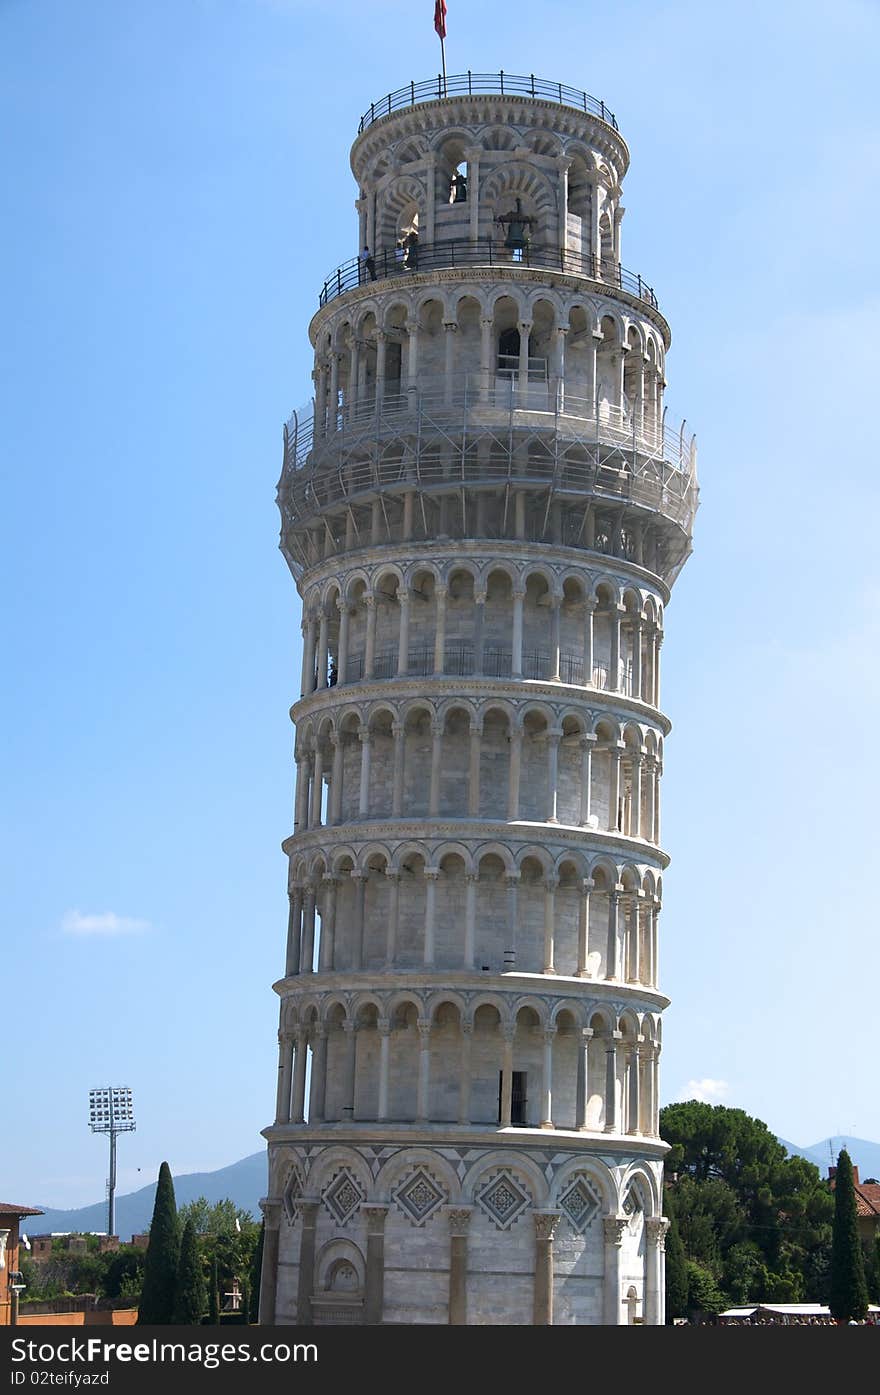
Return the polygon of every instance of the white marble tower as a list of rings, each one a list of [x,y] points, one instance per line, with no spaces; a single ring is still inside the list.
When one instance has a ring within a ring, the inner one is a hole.
[[[660,709],[660,650],[669,589],[688,555],[697,495],[694,445],[663,407],[669,329],[650,286],[620,266],[621,187],[630,156],[612,113],[584,92],[532,78],[473,74],[406,87],[369,108],[352,149],[361,254],[328,277],[309,331],[315,354],[315,405],[288,422],[279,492],[282,549],[303,600],[302,694],[294,706],[297,770],[294,833],[288,839],[290,915],[280,1005],[278,1110],[271,1126],[261,1313],[263,1323],[656,1324],[663,1323],[662,1155],[657,1121],[661,1014],[657,925],[667,858],[660,845],[660,781],[668,722]]]

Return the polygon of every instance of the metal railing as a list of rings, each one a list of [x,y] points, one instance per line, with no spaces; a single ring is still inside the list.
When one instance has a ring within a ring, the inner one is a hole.
[[[429,677],[434,674],[434,646],[420,646],[409,650],[407,675],[398,675],[399,652],[397,648],[385,649],[374,654],[372,680],[387,680],[405,676]],[[443,677],[473,677],[476,673],[474,644],[468,641],[452,641],[445,644]],[[485,677],[508,678],[512,676],[512,651],[498,646],[484,646],[480,675]],[[522,678],[529,680],[551,680],[553,665],[550,653],[542,650],[525,650],[522,655]],[[563,651],[560,655],[559,682],[576,686],[584,686],[584,665],[580,656]],[[346,663],[345,686],[364,680],[365,654],[360,652],[348,655]],[[593,664],[593,687],[608,688],[608,665]],[[625,690],[630,677],[628,668],[621,667],[621,691]]]
[[[409,84],[388,94],[379,101],[373,103],[361,118],[358,129],[359,135],[376,121],[397,111],[420,104],[457,96],[478,94],[526,96],[567,106],[599,118],[615,130],[619,129],[615,116],[602,101],[580,90],[561,83],[528,75],[509,74],[502,70],[497,73],[468,73],[433,78]]]
[[[425,245],[402,256],[396,249],[376,251],[371,259],[372,271],[359,256],[344,262],[326,278],[319,295],[319,307],[324,306],[339,296],[356,287],[391,278],[411,276],[416,272],[472,266],[506,267],[514,269],[531,268],[581,276],[612,288],[626,291],[656,310],[660,308],[655,291],[636,273],[624,269],[619,263],[607,261],[593,254],[546,245],[528,246],[518,251],[507,248],[503,242],[490,236],[474,239],[448,239]]]
[[[695,439],[683,423],[673,423],[664,410],[659,420],[650,403],[622,406],[567,390],[565,385],[530,380],[523,389],[512,375],[491,371],[487,382],[481,374],[419,379],[419,385],[410,389],[397,380],[386,382],[381,399],[377,401],[375,383],[363,396],[348,400],[341,393],[335,416],[320,423],[316,433],[313,403],[293,412],[284,428],[284,471],[300,472],[326,449],[336,452],[404,432],[426,438],[432,425],[444,432],[493,428],[502,414],[516,426],[540,430],[545,425],[571,446],[600,443],[630,449],[687,476],[695,474]],[[455,471],[454,479],[470,477],[470,472]],[[567,470],[563,443],[561,468]],[[530,461],[529,474],[536,468]]]

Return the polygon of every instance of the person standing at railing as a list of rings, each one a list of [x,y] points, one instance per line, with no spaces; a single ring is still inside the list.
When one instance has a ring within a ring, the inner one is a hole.
[[[395,248],[394,257],[395,255],[395,269],[399,271],[403,270],[405,266],[406,253],[402,239],[398,239]]]
[[[416,231],[412,229],[405,239],[406,257],[406,264],[407,268],[413,271],[417,270],[418,262],[418,235]]]
[[[362,283],[366,279],[366,275],[369,275],[370,280],[375,281],[376,277],[375,263],[372,255],[369,246],[365,245],[360,255],[361,271],[361,279]]]

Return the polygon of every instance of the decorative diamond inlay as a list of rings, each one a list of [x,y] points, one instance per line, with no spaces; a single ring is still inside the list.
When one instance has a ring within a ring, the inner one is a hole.
[[[644,1209],[643,1199],[634,1185],[629,1190],[622,1206],[624,1214],[628,1217],[630,1230],[637,1228]]]
[[[480,1189],[475,1198],[476,1203],[501,1231],[506,1230],[518,1219],[531,1202],[531,1194],[509,1173],[503,1172],[494,1176]]]
[[[325,1205],[339,1225],[345,1225],[365,1198],[365,1194],[354,1175],[346,1170],[342,1170],[333,1179],[323,1192],[322,1199]]]
[[[559,1198],[559,1206],[576,1232],[580,1234],[588,1227],[600,1210],[600,1201],[585,1177],[579,1175]]]
[[[291,1165],[282,1195],[283,1208],[289,1225],[295,1224],[296,1216],[296,1204],[303,1190],[303,1180],[301,1172],[295,1165]]]
[[[447,1194],[424,1168],[420,1167],[396,1188],[392,1195],[395,1202],[400,1209],[414,1225],[421,1226],[447,1199]]]

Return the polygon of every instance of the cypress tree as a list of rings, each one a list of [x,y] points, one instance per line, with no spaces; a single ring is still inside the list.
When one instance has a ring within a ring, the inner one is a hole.
[[[180,1241],[175,1197],[172,1176],[167,1162],[162,1162],[159,1173],[148,1245],[145,1257],[144,1278],[137,1321],[139,1325],[170,1324],[173,1320]]]
[[[689,1279],[685,1253],[677,1223],[673,1214],[670,1218],[670,1224],[666,1237],[665,1252],[666,1300],[666,1313],[667,1323],[674,1318],[687,1316]]]
[[[839,1154],[835,1176],[835,1209],[832,1238],[830,1310],[833,1317],[843,1321],[850,1319],[863,1320],[867,1314],[868,1296],[864,1270],[862,1247],[858,1231],[857,1214],[852,1165],[846,1149]]]
[[[207,1304],[202,1265],[194,1223],[191,1217],[186,1222],[181,1240],[173,1321],[182,1325],[196,1325],[201,1323]]]
[[[208,1300],[208,1312],[207,1321],[208,1325],[216,1326],[220,1324],[219,1283],[218,1260],[214,1253],[211,1263],[211,1273]]]

